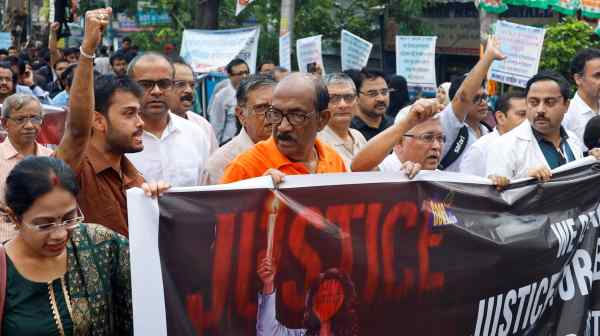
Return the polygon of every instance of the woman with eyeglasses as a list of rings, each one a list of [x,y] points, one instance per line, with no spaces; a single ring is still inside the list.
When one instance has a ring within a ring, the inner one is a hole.
[[[16,237],[4,244],[0,251],[0,313],[2,317],[2,334],[7,335],[133,335],[128,241],[122,236],[99,225],[85,224],[83,215],[77,206],[76,197],[79,190],[74,173],[64,162],[52,157],[28,157],[15,166],[6,180],[6,197],[7,211],[18,231]]]

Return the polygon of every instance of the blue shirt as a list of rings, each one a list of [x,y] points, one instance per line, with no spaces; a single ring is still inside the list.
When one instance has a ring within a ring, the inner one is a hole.
[[[51,100],[51,105],[58,107],[64,107],[68,106],[69,100],[69,93],[63,90],[58,94]]]

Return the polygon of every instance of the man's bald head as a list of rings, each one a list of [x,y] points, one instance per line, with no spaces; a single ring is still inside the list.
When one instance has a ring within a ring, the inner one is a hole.
[[[174,78],[175,70],[173,63],[164,55],[159,53],[153,52],[149,52],[136,56],[129,64],[127,70],[127,75],[134,79],[135,79],[137,74],[139,77],[139,73],[136,73],[135,70],[139,65],[162,66],[168,66],[171,70],[172,78]]]
[[[327,109],[329,102],[329,95],[327,87],[323,81],[313,75],[305,73],[294,72],[283,78],[277,85],[273,94],[277,94],[278,91],[301,90],[308,90],[313,92],[313,99],[315,110],[319,113]]]

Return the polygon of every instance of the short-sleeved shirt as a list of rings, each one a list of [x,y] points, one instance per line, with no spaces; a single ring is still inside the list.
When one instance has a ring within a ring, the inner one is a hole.
[[[112,166],[105,157],[103,153],[90,143],[87,148],[84,158],[77,172],[77,177],[80,187],[80,191],[77,198],[79,206],[83,213],[86,222],[99,224],[128,237],[126,190],[135,187],[140,187],[144,182],[144,178],[127,158],[123,155],[119,166]]]
[[[382,119],[378,128],[373,128],[368,125],[361,119],[357,116],[353,117],[351,124],[351,128],[358,130],[365,138],[367,141],[369,140],[389,127],[394,123],[393,119],[386,115],[383,115]]]
[[[353,157],[357,154],[360,149],[366,145],[366,140],[360,132],[351,128],[347,130],[350,136],[349,141],[345,141],[341,138],[327,125],[322,131],[318,133],[318,139],[335,149],[342,158],[347,168],[350,168]]]
[[[449,104],[440,114],[440,121],[443,129],[443,133],[446,137],[447,141],[442,150],[442,158],[444,158],[451,148],[459,134],[460,130],[463,126],[467,126],[468,132],[468,138],[466,146],[459,157],[444,170],[446,171],[459,172],[461,162],[469,148],[472,145],[479,139],[476,133],[472,128],[465,124],[464,120],[459,120],[453,110],[452,104]],[[479,125],[481,134],[482,136],[490,132],[484,125]]]
[[[304,164],[290,161],[287,157],[280,152],[273,137],[268,138],[270,139],[258,143],[249,150],[235,158],[226,168],[221,183],[229,183],[251,178],[261,176],[270,168],[276,169],[286,174],[291,175],[309,174],[310,172]],[[342,158],[339,155],[334,149],[316,139],[315,142],[315,147],[318,157],[318,161],[316,173],[341,173],[347,171]]]

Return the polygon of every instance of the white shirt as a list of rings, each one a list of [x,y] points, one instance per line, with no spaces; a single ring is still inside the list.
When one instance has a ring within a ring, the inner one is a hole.
[[[203,132],[198,126],[187,120],[169,112],[169,121],[166,128],[163,132],[160,139],[151,133],[144,131],[143,136],[144,148],[142,152],[125,154],[126,156],[142,174],[146,181],[166,181],[174,187],[202,185],[205,179],[204,170],[209,154],[209,144],[203,137],[197,135]]]
[[[211,104],[208,110],[209,121],[213,127],[217,140],[221,145],[235,136],[237,131],[235,111],[236,101],[236,91],[230,84],[227,87],[221,90],[215,95]]]
[[[443,146],[442,155],[442,160],[453,146],[454,142],[458,136],[460,130],[463,126],[467,126],[468,130],[468,140],[465,148],[459,157],[449,166],[444,171],[458,172],[460,167],[461,162],[469,148],[479,139],[475,131],[462,120],[459,120],[453,110],[452,104],[448,104],[440,114],[440,121],[443,129],[443,133],[447,139],[447,143]],[[482,136],[490,132],[485,126],[480,124],[480,131]]]
[[[226,144],[213,153],[208,160],[206,167],[206,171],[208,176],[207,184],[219,184],[225,169],[230,162],[238,155],[250,149],[254,146],[254,142],[252,140],[247,134],[243,127],[239,134]]]
[[[403,171],[402,167],[402,163],[394,152],[390,154],[379,164],[378,169],[382,172],[395,172],[393,173],[401,172]]]
[[[209,153],[211,154],[215,152],[219,147],[212,125],[203,117],[200,115],[191,111],[187,111],[186,113],[188,121],[190,121],[195,124],[199,126],[203,131],[204,135],[204,139],[208,142],[209,148]]]
[[[571,100],[570,99],[570,104],[567,112],[562,122],[563,127],[573,132],[577,137],[582,144],[584,143],[584,133],[587,123],[590,119],[598,114],[593,111],[583,100],[577,92]]]
[[[350,128],[348,130],[351,137],[350,141],[346,142],[342,139],[327,125],[322,131],[318,133],[318,139],[324,142],[336,150],[336,151],[342,158],[347,169],[350,169],[352,159],[367,142],[364,136],[358,130]]]
[[[494,141],[501,136],[495,128],[492,132],[485,135],[478,139],[469,149],[465,149],[465,153],[461,162],[459,171],[460,173],[469,174],[485,177],[487,157],[488,153],[494,148],[489,145]]]
[[[498,138],[490,144],[494,149],[493,155],[488,155],[486,162],[486,171],[485,176],[495,175],[506,177],[510,179],[526,178],[530,169],[537,168],[541,166],[545,166],[550,169],[545,157],[532,130],[531,124],[526,120],[514,129]],[[566,130],[568,137],[567,142],[576,160],[583,157],[583,152],[582,147],[573,132]]]

